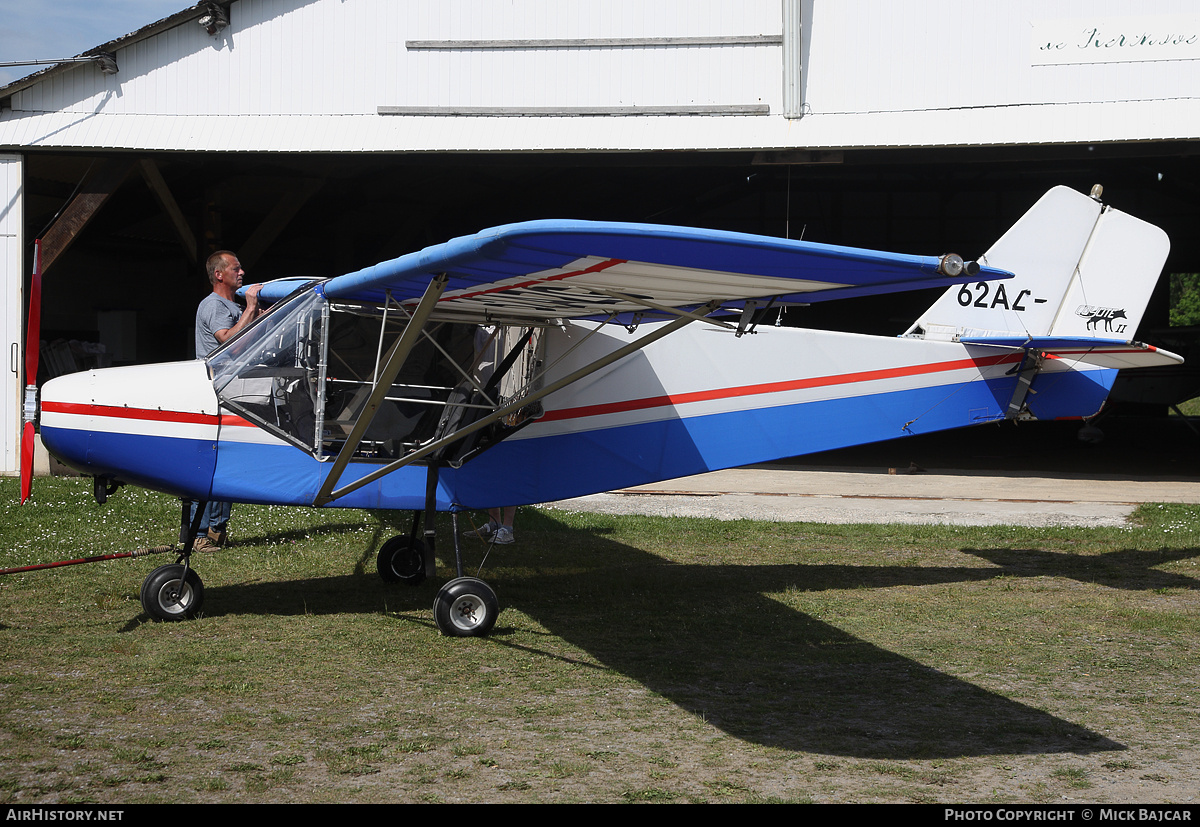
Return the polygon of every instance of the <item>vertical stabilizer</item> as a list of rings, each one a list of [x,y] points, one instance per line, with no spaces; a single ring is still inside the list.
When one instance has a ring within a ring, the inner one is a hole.
[[[1169,251],[1169,242],[1163,230],[1063,186],[1051,189],[980,258],[980,263],[1014,272],[1015,278],[1005,281],[983,282],[951,287],[928,309],[906,334],[949,340],[1011,336],[1130,339],[1137,328]]]

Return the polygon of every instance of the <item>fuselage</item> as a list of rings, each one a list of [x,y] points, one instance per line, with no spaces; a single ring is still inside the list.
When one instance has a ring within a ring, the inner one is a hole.
[[[1022,350],[768,326],[738,338],[729,330],[695,323],[544,399],[545,416],[459,466],[440,468],[435,499],[439,510],[539,503],[741,465],[1004,419],[1018,382]],[[199,500],[311,505],[331,466],[330,458],[300,448],[221,405],[206,362],[197,361],[91,371],[51,380],[42,392],[41,429],[43,441],[56,456],[82,472]],[[1042,395],[1039,418],[1088,416],[1098,410],[1117,372],[1109,369],[1078,369],[1064,365],[1037,377],[1056,392]],[[546,382],[628,342],[632,334],[613,324],[587,338],[594,325],[568,324],[545,332]],[[423,509],[428,475],[423,465],[405,466],[331,503],[344,508]],[[385,460],[364,458],[351,461],[343,480],[357,479],[385,464]]]

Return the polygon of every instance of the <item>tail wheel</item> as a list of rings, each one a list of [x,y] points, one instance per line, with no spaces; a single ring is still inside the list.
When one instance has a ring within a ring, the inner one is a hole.
[[[422,543],[405,535],[399,535],[389,540],[381,547],[377,559],[377,569],[381,578],[387,583],[402,583],[415,586],[424,581],[426,577],[425,566],[425,549]]]
[[[182,564],[169,564],[155,569],[144,581],[140,595],[143,608],[152,619],[158,621],[177,621],[192,618],[198,615],[203,604],[204,588],[201,580],[194,570],[186,569]]]
[[[448,636],[463,637],[484,636],[493,628],[499,613],[498,603],[495,593],[484,581],[471,577],[460,577],[449,582],[440,590],[434,602],[434,618],[441,632]]]

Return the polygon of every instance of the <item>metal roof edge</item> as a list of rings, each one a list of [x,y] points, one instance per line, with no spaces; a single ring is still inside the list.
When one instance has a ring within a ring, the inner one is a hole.
[[[182,24],[198,18],[207,12],[207,5],[220,5],[227,13],[234,0],[202,0],[182,10],[127,34],[96,46],[81,53],[74,57],[86,57],[116,50],[141,41]],[[79,64],[71,63],[57,63],[0,87],[0,108],[7,108],[8,101],[15,94],[33,86],[54,75],[64,72]]]

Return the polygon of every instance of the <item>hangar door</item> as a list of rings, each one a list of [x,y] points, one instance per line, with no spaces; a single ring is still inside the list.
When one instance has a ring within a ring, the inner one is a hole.
[[[4,348],[4,373],[0,385],[0,474],[15,474],[19,465],[21,416],[21,388],[24,355],[22,345],[22,252],[21,247],[23,214],[22,157],[18,155],[0,155],[0,294],[8,298],[0,304],[0,341]]]

